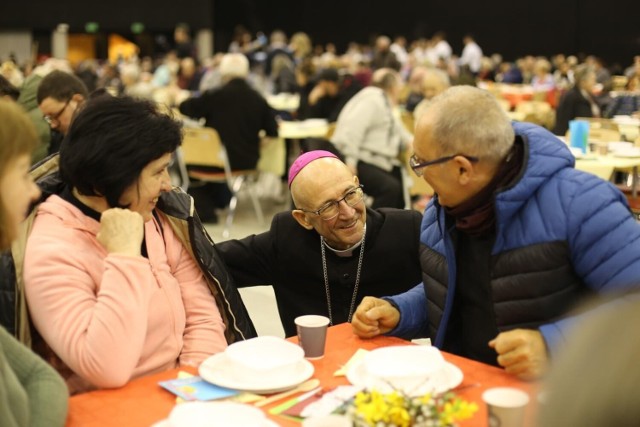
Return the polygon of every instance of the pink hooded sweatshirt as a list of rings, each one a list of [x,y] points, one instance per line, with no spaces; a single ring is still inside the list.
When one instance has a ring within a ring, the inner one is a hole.
[[[30,314],[36,328],[50,347],[74,373],[67,381],[71,394],[97,388],[120,387],[133,378],[185,365],[198,365],[207,357],[225,349],[224,325],[214,299],[195,261],[174,234],[169,224],[161,217],[161,225],[154,219],[144,224],[148,258],[109,254],[96,238],[100,224],[54,194],[40,205],[27,243],[24,266],[25,288]]]

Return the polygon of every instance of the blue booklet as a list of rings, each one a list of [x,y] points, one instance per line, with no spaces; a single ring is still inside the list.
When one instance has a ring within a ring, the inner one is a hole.
[[[239,391],[218,386],[210,383],[197,376],[186,378],[182,378],[159,382],[160,386],[175,394],[186,401],[195,401],[193,400],[205,401],[219,399],[237,395]]]

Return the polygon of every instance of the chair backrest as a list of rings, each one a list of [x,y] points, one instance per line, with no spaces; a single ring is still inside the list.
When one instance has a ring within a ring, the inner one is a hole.
[[[200,166],[217,167],[223,169],[229,168],[226,158],[226,152],[223,146],[218,133],[214,128],[207,127],[201,128],[188,128],[184,129],[184,136],[181,148],[184,163],[189,166]]]
[[[336,128],[336,122],[332,122],[328,124],[328,128],[327,131],[325,138],[328,140],[330,140],[334,133]]]

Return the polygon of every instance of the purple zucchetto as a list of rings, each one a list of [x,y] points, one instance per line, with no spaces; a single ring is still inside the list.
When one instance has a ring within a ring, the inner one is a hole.
[[[288,178],[288,185],[290,189],[292,183],[295,178],[300,172],[303,169],[311,162],[320,158],[334,158],[339,159],[336,155],[328,151],[322,150],[315,150],[313,151],[309,151],[302,154],[296,159],[290,168]]]

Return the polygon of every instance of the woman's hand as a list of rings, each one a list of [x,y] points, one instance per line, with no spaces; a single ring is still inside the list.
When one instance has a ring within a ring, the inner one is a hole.
[[[112,208],[102,212],[100,223],[100,230],[97,235],[97,240],[104,246],[108,253],[128,255],[131,256],[140,256],[143,237],[143,219],[140,214],[127,209],[116,208]]]

